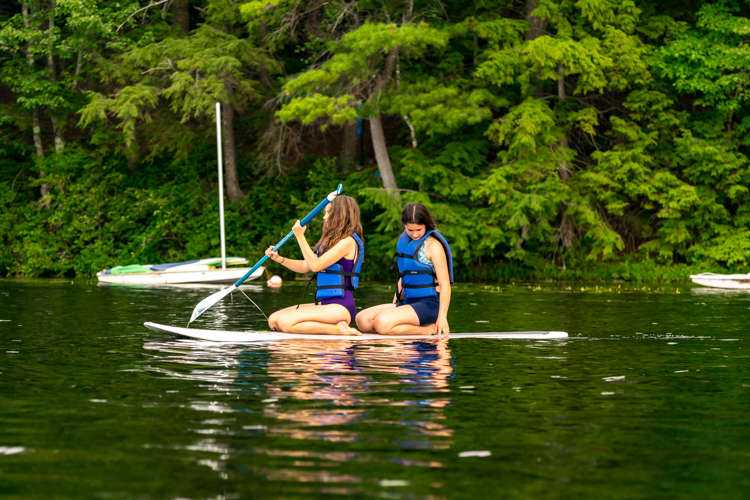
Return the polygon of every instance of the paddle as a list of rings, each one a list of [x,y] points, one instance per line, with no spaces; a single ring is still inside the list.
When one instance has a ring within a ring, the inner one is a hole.
[[[254,272],[264,263],[269,259],[264,255],[248,272],[233,285],[204,299],[195,306],[190,320],[187,326],[191,323],[204,312],[238,287]],[[303,227],[306,225],[333,200],[336,196],[342,192],[343,186],[339,184],[336,191],[332,192],[311,211],[300,223]],[[291,231],[272,249],[276,251],[279,249],[295,234]]]

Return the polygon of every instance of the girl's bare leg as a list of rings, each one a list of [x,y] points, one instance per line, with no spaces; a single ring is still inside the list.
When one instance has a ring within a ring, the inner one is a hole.
[[[276,311],[269,316],[268,319],[269,328],[272,330],[278,330],[278,319],[282,316],[287,314],[292,311],[297,310],[297,306],[291,306],[286,308]],[[300,309],[316,305],[309,303],[307,304],[300,304],[298,309]]]
[[[369,333],[377,333],[374,324],[376,317],[382,313],[392,310],[396,308],[396,304],[390,303],[392,304],[384,304],[368,308],[361,311],[357,314],[355,319],[357,326],[362,332]]]
[[[349,324],[345,321],[341,321],[337,323],[337,327],[339,328],[340,334],[345,335],[357,335],[357,336],[361,335],[361,332],[349,326]]]
[[[289,333],[311,334],[344,335],[361,335],[358,331],[347,327],[351,319],[348,309],[338,304],[328,304],[296,309],[296,308],[282,310],[276,320],[276,330]]]
[[[436,325],[434,324],[423,326],[419,326],[420,321],[416,313],[412,307],[408,305],[404,305],[397,308],[385,311],[377,315],[374,320],[374,327],[376,332],[382,335],[434,335],[436,332]]]

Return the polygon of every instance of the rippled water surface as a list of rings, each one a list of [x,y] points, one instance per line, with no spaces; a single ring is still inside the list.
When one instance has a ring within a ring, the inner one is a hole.
[[[455,340],[439,341],[294,341],[238,346],[169,340],[143,328],[144,320],[184,326],[195,303],[218,289],[191,287],[136,288],[67,280],[0,280],[0,497],[5,498],[201,499],[370,497],[404,499],[503,498],[516,499],[625,498],[673,499],[748,498],[750,487],[750,380],[748,369],[750,294],[713,292],[687,285],[545,284],[457,285],[449,319],[453,331],[565,330],[572,336],[566,341]],[[264,318],[243,296],[237,295],[213,307],[193,325],[204,329],[265,329]],[[244,290],[266,313],[298,301],[303,283],[285,283],[280,290],[251,285]],[[357,305],[366,307],[388,300],[393,292],[386,284],[362,286]]]

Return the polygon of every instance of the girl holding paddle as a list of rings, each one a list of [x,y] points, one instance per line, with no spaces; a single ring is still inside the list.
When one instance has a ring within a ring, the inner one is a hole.
[[[314,250],[310,246],[305,237],[306,228],[298,221],[292,229],[303,254],[304,260],[292,260],[281,256],[270,247],[265,253],[270,259],[297,273],[316,273],[318,282],[315,297],[315,303],[302,304],[285,308],[271,314],[268,320],[271,330],[289,333],[343,335],[362,335],[349,326],[357,314],[352,291],[358,286],[359,274],[363,259],[364,249],[359,207],[353,198],[339,195],[326,206],[322,234]]]
[[[447,316],[450,303],[453,275],[452,256],[450,247],[444,237],[437,231],[434,220],[428,209],[422,203],[411,203],[404,208],[401,215],[401,220],[404,230],[397,243],[397,251],[394,257],[397,261],[399,270],[399,279],[393,303],[375,306],[361,311],[356,317],[357,326],[363,332],[387,335],[420,334],[425,335],[443,334],[447,336],[450,332]]]

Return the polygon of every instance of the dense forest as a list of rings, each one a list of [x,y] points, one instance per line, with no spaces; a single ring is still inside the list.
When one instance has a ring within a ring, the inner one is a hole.
[[[741,271],[750,257],[750,46],[750,1],[602,0],[31,0],[0,5],[0,276],[90,276],[109,266],[211,257],[219,254],[216,104],[221,102],[228,252],[254,261],[339,182],[362,205],[367,249],[366,276],[387,279],[403,204],[420,200],[432,210],[453,248],[458,279],[598,279],[679,280],[699,271]],[[310,235],[313,241],[322,221],[316,220]]]

